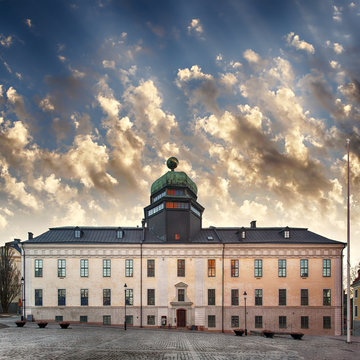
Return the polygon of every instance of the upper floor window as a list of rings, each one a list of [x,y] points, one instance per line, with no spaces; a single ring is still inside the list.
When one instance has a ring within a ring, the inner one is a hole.
[[[323,277],[331,277],[331,259],[323,259]]]
[[[111,275],[111,260],[109,259],[103,259],[103,277],[110,277]]]
[[[147,277],[155,277],[155,260],[153,259],[148,259],[147,262]]]
[[[88,277],[88,259],[81,259],[80,262],[80,276],[83,277]]]
[[[279,289],[279,305],[286,305],[286,289]]]
[[[185,301],[185,289],[178,289],[178,301],[180,302]]]
[[[111,304],[111,289],[103,289],[103,305],[106,306],[110,306]]]
[[[215,259],[208,259],[208,277],[214,277],[216,276]]]
[[[75,229],[74,234],[75,238],[80,238],[81,236],[81,230],[79,229]]]
[[[331,289],[323,289],[323,305],[326,306],[331,306]]]
[[[261,277],[263,276],[263,272],[262,259],[255,259],[254,264],[254,276],[257,277]]]
[[[245,230],[242,230],[241,233],[241,238],[244,239],[246,238],[246,234]]]
[[[123,237],[123,230],[119,229],[116,231],[116,235],[117,239],[122,239]]]
[[[42,306],[43,304],[43,293],[42,289],[35,289],[35,306]]]
[[[80,289],[81,305],[82,306],[88,306],[88,289]]]
[[[308,289],[301,289],[301,305],[303,306],[307,306],[309,301],[308,293]]]
[[[284,238],[287,238],[285,239],[290,238],[290,231],[288,230],[284,230]]]
[[[237,259],[233,260],[231,260],[231,277],[239,277],[239,260]]]
[[[66,304],[66,289],[58,289],[58,306],[65,306]]]
[[[42,277],[43,275],[43,260],[41,259],[35,259],[35,277]]]
[[[64,259],[58,259],[58,277],[65,277],[66,275],[66,260]]]
[[[182,189],[167,189],[167,195],[171,195],[180,196],[184,195],[184,190]]]
[[[193,206],[191,204],[191,211],[193,212],[200,217],[201,215],[200,211]]]
[[[125,292],[125,299],[126,305],[133,305],[133,289],[126,289]]]
[[[163,191],[163,192],[159,194],[154,197],[153,198],[153,202],[155,202],[160,199],[166,195],[166,191]]]
[[[148,210],[148,216],[150,216],[164,209],[164,203],[162,203],[157,206],[153,208]]]
[[[166,202],[166,208],[168,208],[173,209],[171,208],[178,209],[188,209],[189,207],[189,203],[181,202]]]
[[[278,262],[278,276],[281,277],[286,277],[286,260],[284,259],[279,259]]]
[[[263,305],[263,290],[261,289],[255,289],[255,304],[256,306],[260,306]]]
[[[178,259],[177,262],[177,276],[180,277],[185,277],[185,259]]]
[[[355,298],[358,298],[358,289],[355,289]]]
[[[147,292],[147,305],[155,305],[155,289],[148,289]]]
[[[300,262],[300,276],[303,277],[308,277],[308,259],[301,259]]]
[[[125,276],[128,277],[133,277],[133,259],[126,259],[125,262]]]
[[[239,304],[239,290],[237,289],[232,289],[231,292],[231,305],[238,306]]]
[[[215,305],[216,303],[215,289],[208,289],[208,305]]]
[[[180,240],[180,234],[176,233],[175,236],[175,240]]]

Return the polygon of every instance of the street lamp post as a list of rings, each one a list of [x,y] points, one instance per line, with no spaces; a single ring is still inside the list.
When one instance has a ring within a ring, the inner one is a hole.
[[[21,280],[22,291],[21,293],[22,297],[21,310],[21,321],[25,320],[24,319],[25,314],[24,313],[24,296],[25,298],[24,293],[24,277],[22,277]]]
[[[126,319],[126,306],[127,302],[126,295],[126,290],[127,286],[125,282],[124,287],[124,292],[125,298],[124,296],[125,304],[125,313],[124,324],[124,328],[125,332],[127,330]]]
[[[243,294],[244,295],[245,311],[245,318],[244,316],[245,324],[245,336],[247,336],[247,332],[246,317],[246,298],[247,294],[245,290]]]

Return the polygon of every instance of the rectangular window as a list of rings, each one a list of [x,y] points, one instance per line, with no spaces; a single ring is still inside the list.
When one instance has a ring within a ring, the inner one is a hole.
[[[42,306],[43,304],[43,294],[42,289],[35,289],[35,306]]]
[[[287,326],[286,323],[286,316],[279,316],[279,328],[284,328],[285,330]]]
[[[116,236],[118,239],[122,239],[123,237],[123,230],[117,230],[116,232]]]
[[[215,277],[216,273],[215,264],[215,259],[208,259],[208,277]]]
[[[354,312],[355,312],[354,316],[357,317],[358,317],[358,307],[359,306],[355,305]]]
[[[43,275],[43,260],[41,259],[35,259],[35,277],[42,277]]]
[[[323,259],[323,277],[331,277],[331,259]]]
[[[80,262],[80,276],[83,277],[88,277],[88,259],[81,259]]]
[[[80,315],[80,322],[83,323],[87,323],[88,321],[88,317],[83,315]]]
[[[278,276],[281,277],[286,277],[286,260],[284,259],[279,259],[278,262]]]
[[[239,328],[239,316],[231,316],[231,327],[234,328]]]
[[[58,289],[58,306],[65,306],[66,304],[66,289]]]
[[[133,289],[126,289],[125,292],[125,297],[126,305],[133,305]]]
[[[323,305],[326,306],[331,306],[331,289],[323,289]]]
[[[111,260],[109,259],[103,259],[103,277],[110,277],[111,275]]]
[[[262,328],[263,326],[263,320],[262,316],[255,316],[255,328]]]
[[[109,315],[103,315],[103,325],[111,325],[111,316]]]
[[[216,327],[216,316],[214,315],[208,315],[208,328],[211,328]]]
[[[125,262],[125,276],[128,277],[133,277],[133,259],[126,259]]]
[[[103,305],[106,306],[110,306],[111,304],[111,289],[103,289]]]
[[[178,300],[179,302],[184,301],[185,301],[185,290],[183,289],[178,289]]]
[[[231,277],[239,277],[239,260],[235,259],[237,260],[231,260]]]
[[[155,289],[148,289],[147,292],[147,305],[155,305]]]
[[[323,328],[326,329],[331,329],[331,317],[329,316],[324,316],[323,319]]]
[[[232,289],[231,292],[231,305],[238,306],[239,304],[239,290],[237,289]]]
[[[208,305],[214,305],[216,304],[215,293],[215,289],[208,289]]]
[[[286,305],[286,289],[279,289],[279,305]]]
[[[255,259],[254,264],[254,276],[257,277],[261,277],[263,276],[262,259]]]
[[[80,289],[81,301],[81,306],[88,306],[88,289]]]
[[[185,259],[178,259],[177,262],[177,276],[180,277],[185,277]]]
[[[151,259],[148,259],[147,262],[147,277],[155,277],[155,260]]]
[[[301,328],[304,329],[308,329],[309,327],[309,320],[308,316],[301,316]]]
[[[133,315],[127,315],[126,318],[126,324],[129,325],[133,325]]]
[[[155,325],[155,316],[153,315],[148,315],[147,318],[147,325]]]
[[[57,315],[56,317],[55,315],[55,321],[58,322],[62,322],[63,320],[63,316],[61,316]]]
[[[358,289],[355,289],[355,298],[358,298]]]
[[[303,277],[308,277],[308,259],[300,259],[300,276]]]
[[[309,300],[308,293],[308,289],[301,289],[301,306],[308,306],[308,298]]]
[[[66,275],[66,260],[64,259],[58,259],[58,277],[65,277]]]
[[[262,289],[255,289],[255,305],[259,306],[263,305],[263,293]]]

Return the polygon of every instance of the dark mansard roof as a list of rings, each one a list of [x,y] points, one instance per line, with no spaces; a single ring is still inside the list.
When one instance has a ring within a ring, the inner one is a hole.
[[[217,228],[213,227],[201,229],[189,242],[175,241],[172,242],[160,240],[153,232],[146,228],[136,227],[58,227],[51,228],[46,232],[29,240],[25,241],[26,244],[139,244],[142,242],[145,244],[162,244],[166,243],[177,244],[215,244],[219,243],[232,244],[334,244],[344,244],[338,241],[332,240],[310,231],[306,228],[295,228],[263,227],[252,228],[246,227]],[[75,230],[80,230],[81,234],[80,238],[75,238]],[[122,238],[117,238],[117,230],[122,230]],[[289,231],[289,237],[285,239],[284,230]],[[242,237],[242,232],[245,232],[245,238]]]

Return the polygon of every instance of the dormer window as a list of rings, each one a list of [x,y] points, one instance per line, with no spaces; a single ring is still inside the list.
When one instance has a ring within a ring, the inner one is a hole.
[[[78,228],[76,228],[74,234],[75,238],[80,238],[81,236],[81,230]]]
[[[284,230],[284,238],[286,239],[290,238],[290,231],[288,230]]]
[[[209,241],[213,241],[214,240],[213,236],[208,236],[207,239]]]
[[[124,234],[122,229],[118,229],[116,232],[116,235],[117,239],[122,239]]]
[[[242,232],[241,230],[241,238],[244,239],[246,238],[246,233],[244,229]]]

